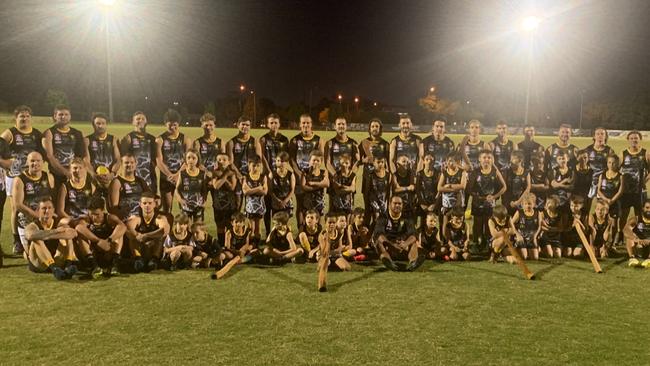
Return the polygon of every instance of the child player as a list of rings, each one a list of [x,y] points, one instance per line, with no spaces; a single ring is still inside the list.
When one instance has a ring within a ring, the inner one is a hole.
[[[368,260],[373,251],[369,245],[370,241],[369,230],[364,224],[365,212],[363,208],[355,208],[352,213],[351,217],[351,221],[347,228],[348,241],[355,253],[354,260],[357,261],[363,261]]]
[[[177,200],[183,212],[193,221],[203,221],[204,215],[204,207],[206,203],[210,173],[200,169],[198,165],[199,161],[199,154],[195,149],[190,149],[185,152],[185,164],[181,167],[179,172],[180,176],[177,180],[175,194]]]
[[[611,155],[607,157],[606,161],[607,169],[599,176],[597,186],[597,198],[603,201],[609,205],[609,216],[617,220],[621,214],[621,206],[620,197],[622,196],[625,185],[624,178],[620,171],[620,163],[618,155]],[[616,225],[612,231],[614,238],[614,242],[617,242],[618,232],[618,228]]]
[[[321,169],[321,165],[323,158],[323,154],[318,150],[314,150],[310,155],[309,170],[302,175],[301,185],[303,196],[302,209],[305,211],[301,213],[301,218],[309,210],[314,209],[322,216],[324,212],[325,204],[324,193],[330,184],[327,172],[323,169]]]
[[[334,265],[344,271],[350,270],[351,268],[350,264],[346,261],[342,254],[342,236],[337,229],[337,215],[331,212],[326,215],[326,228],[321,233],[319,237],[319,247],[320,253],[318,263],[318,290],[321,292],[327,292],[327,273],[329,265]]]
[[[493,163],[493,157],[491,152],[487,150],[483,150],[480,154],[480,166],[471,173],[469,181],[471,182],[469,190],[472,198],[473,234],[473,241],[480,246],[487,245],[487,238],[489,235],[488,224],[488,220],[492,215],[492,210],[495,205],[496,200],[505,192],[506,186],[501,174],[496,168]]]
[[[515,246],[524,260],[530,257],[535,260],[539,260],[539,253],[538,238],[541,231],[542,213],[535,210],[535,206],[536,198],[534,194],[530,193],[525,193],[522,198],[522,209],[515,212],[512,218],[513,225],[516,229],[515,234],[516,239]]]
[[[189,221],[189,217],[183,213],[175,215],[172,229],[167,236],[163,245],[163,256],[169,270],[173,272],[177,268],[188,268],[191,264],[193,256],[194,245],[192,241],[192,234],[188,231]]]
[[[446,246],[450,253],[449,258],[454,261],[462,259],[466,260],[470,260],[469,245],[469,239],[467,225],[464,220],[465,218],[464,210],[460,207],[454,207],[446,217],[443,232],[444,239],[446,242]]]
[[[594,246],[596,255],[602,258],[608,257],[608,252],[612,245],[613,229],[615,226],[615,220],[608,215],[609,206],[604,200],[597,200],[593,214],[589,216],[590,237],[590,243]]]
[[[465,193],[468,177],[467,173],[460,168],[460,155],[457,153],[452,153],[447,156],[445,165],[438,181],[437,191],[441,193],[441,208],[438,218],[438,222],[443,223],[445,215],[455,207],[465,207]]]
[[[629,258],[628,266],[633,267],[643,266],[645,268],[650,268],[650,199],[645,199],[642,209],[642,213],[638,218],[636,215],[631,217],[624,229],[626,247]],[[639,261],[645,258],[644,262]]]
[[[530,190],[531,181],[528,172],[523,166],[524,155],[522,151],[516,150],[511,153],[510,160],[510,167],[503,169],[503,177],[507,188],[501,201],[508,211],[508,215],[512,216],[515,212],[521,208],[523,195],[531,191]]]
[[[574,172],[568,165],[569,154],[563,151],[557,153],[556,162],[556,166],[549,172],[550,192],[553,194],[558,196],[559,200],[559,211],[564,216],[570,216],[569,202],[573,188],[574,178]]]
[[[564,251],[563,256],[578,258],[582,256],[582,251],[583,245],[578,233],[577,234],[576,226],[580,226],[587,239],[589,234],[588,228],[589,228],[587,219],[588,215],[583,212],[584,200],[582,196],[577,195],[571,197],[570,204],[570,214],[568,224],[566,226],[562,236],[562,244]]]
[[[434,168],[434,157],[430,154],[426,154],[423,159],[423,169],[418,172],[416,179],[416,190],[418,209],[418,213],[420,217],[421,226],[425,226],[426,216],[429,211],[435,211],[438,194],[437,187],[439,178],[437,172]]]
[[[572,194],[585,195],[586,192],[590,192],[592,188],[593,171],[589,163],[589,158],[587,150],[584,149],[577,152],[577,161],[573,189]],[[591,200],[588,198],[584,208],[585,212],[590,212],[591,204]]]
[[[293,203],[291,198],[294,194],[296,182],[295,174],[289,170],[289,154],[283,151],[276,156],[275,170],[270,173],[270,209],[273,215],[278,212],[286,212],[291,217],[293,213]]]
[[[493,210],[493,214],[488,221],[488,227],[490,231],[490,246],[491,248],[489,262],[492,263],[496,263],[498,255],[504,257],[509,264],[515,264],[515,260],[507,245],[506,241],[511,239],[512,233],[517,232],[512,221],[508,215],[508,212],[505,206],[501,205],[497,205]]]
[[[245,197],[245,212],[250,221],[253,235],[253,241],[260,243],[260,223],[263,218],[266,211],[265,200],[265,196],[268,192],[267,177],[262,174],[263,170],[262,159],[258,156],[252,156],[248,158],[248,171],[243,178],[242,191]]]
[[[330,182],[329,197],[330,201],[329,210],[341,214],[350,215],[354,206],[354,197],[356,190],[356,176],[354,172],[352,172],[352,162],[350,156],[346,154],[339,157],[338,164],[339,167],[335,174],[330,176]]]
[[[419,237],[419,242],[426,259],[449,259],[447,248],[441,246],[440,239],[440,234],[438,228],[436,227],[437,217],[436,213],[432,211],[428,211],[424,216],[420,230]]]
[[[279,260],[286,261],[304,253],[303,248],[297,247],[294,241],[292,233],[288,225],[289,215],[285,212],[277,212],[272,216],[273,227],[266,240],[266,244],[263,250],[263,254],[273,260]]]
[[[415,182],[416,174],[415,170],[410,167],[408,156],[404,154],[400,154],[396,160],[396,171],[392,178],[392,194],[402,198],[403,205],[403,209],[402,213],[407,217],[411,217],[415,212],[416,197],[415,192]]]
[[[213,237],[207,232],[207,228],[204,222],[196,221],[191,225],[192,239],[194,246],[192,268],[196,268],[200,267],[205,268],[209,268],[212,266],[220,266],[226,256],[222,253],[219,245]]]
[[[227,154],[221,153],[217,155],[217,163],[216,168],[213,173],[212,185],[214,189],[213,202],[214,218],[217,229],[217,238],[219,243],[224,244],[226,230],[230,225],[230,218],[238,211],[238,207],[236,194],[237,180],[235,172],[230,167],[230,160]]]
[[[546,198],[550,187],[549,184],[548,176],[545,170],[545,165],[542,154],[531,158],[532,170],[530,173],[530,179],[531,183],[530,188],[530,192],[535,194],[537,198],[536,201],[536,209],[540,211],[544,210]]]
[[[390,174],[386,168],[386,159],[382,156],[375,156],[373,159],[373,163],[374,169],[368,173],[367,183],[364,183],[366,190],[364,197],[364,202],[367,198],[369,202],[369,208],[372,212],[370,216],[369,226],[372,228],[379,216],[385,214],[387,211],[388,199],[392,183]]]
[[[257,251],[251,244],[251,230],[248,226],[248,220],[242,213],[235,213],[232,218],[231,227],[226,231],[223,249],[226,259],[230,260],[222,268],[212,274],[211,278],[215,280],[223,278],[234,266],[240,263],[248,263],[252,258],[252,254]]]
[[[320,214],[314,210],[308,210],[305,215],[305,224],[300,228],[300,232],[298,238],[301,246],[306,254],[309,260],[313,260],[317,251],[318,251],[319,245],[318,238],[322,230],[322,227],[320,223]]]
[[[559,258],[562,256],[561,247],[561,234],[564,229],[564,219],[559,210],[559,199],[556,195],[552,195],[546,199],[544,210],[542,212],[541,233],[538,242],[541,250],[545,253],[547,257],[551,258],[555,257]]]

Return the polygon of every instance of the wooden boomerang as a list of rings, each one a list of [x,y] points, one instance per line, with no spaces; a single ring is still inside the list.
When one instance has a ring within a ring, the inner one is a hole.
[[[535,279],[535,275],[529,269],[526,265],[523,259],[519,254],[518,252],[511,243],[509,238],[503,238],[506,240],[504,240],[507,246],[515,259],[516,264],[517,264],[522,271],[524,275],[528,280],[532,280]]]
[[[596,258],[595,254],[594,249],[588,241],[582,229],[581,224],[576,224],[575,227],[576,231],[580,237],[581,241],[587,252],[593,266],[595,272],[598,273],[603,273],[603,272]]]

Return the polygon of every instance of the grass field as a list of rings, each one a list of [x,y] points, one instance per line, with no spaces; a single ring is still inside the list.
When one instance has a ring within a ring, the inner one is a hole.
[[[646,364],[650,362],[647,287],[650,271],[628,269],[622,258],[608,259],[602,264],[605,274],[595,275],[588,262],[568,260],[529,263],[539,280],[525,281],[516,266],[480,262],[444,264],[427,262],[417,273],[389,273],[380,268],[354,265],[351,272],[330,274],[329,293],[316,292],[316,265],[310,264],[268,268],[251,266],[234,269],[229,277],[219,282],[209,280],[206,270],[155,273],[89,281],[56,282],[51,276],[30,274],[22,259],[6,258],[0,273],[0,364],[102,364],[363,365],[533,364],[537,365],[576,364]],[[12,252],[7,203],[0,239],[5,254]],[[111,126],[111,133],[121,136],[129,130],[128,125]],[[625,147],[625,141],[611,139],[610,144],[618,151]],[[235,130],[218,130],[221,137],[230,138]],[[184,129],[192,138],[200,135],[200,129]],[[588,138],[574,141],[582,147],[589,143]],[[163,127],[155,125],[149,132],[159,134]],[[211,210],[206,210],[208,220],[214,232]],[[366,133],[352,133],[354,139],[362,139]],[[554,138],[539,138],[547,146]],[[88,133],[88,124],[76,125]],[[328,139],[333,133],[320,133]]]

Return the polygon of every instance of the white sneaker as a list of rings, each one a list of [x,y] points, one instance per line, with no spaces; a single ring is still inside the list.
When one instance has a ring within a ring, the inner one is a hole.
[[[640,261],[636,258],[630,258],[628,262],[628,267],[638,267],[640,265]]]
[[[644,260],[641,264],[642,267],[645,268],[650,268],[650,259],[645,259],[647,260]]]

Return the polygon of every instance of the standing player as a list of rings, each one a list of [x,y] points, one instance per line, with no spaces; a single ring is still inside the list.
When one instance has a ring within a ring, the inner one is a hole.
[[[411,167],[409,158],[406,154],[402,153],[396,158],[396,167],[395,174],[392,175],[392,185],[391,196],[399,196],[402,200],[402,204],[401,208],[405,215],[408,217],[416,213],[417,198],[415,190],[416,188],[415,184],[417,172]]]
[[[621,152],[621,173],[623,174],[625,182],[624,192],[620,198],[621,206],[621,214],[618,225],[620,230],[623,231],[631,209],[633,207],[635,216],[640,217],[645,196],[645,188],[648,181],[648,167],[650,163],[650,152],[640,146],[642,137],[640,131],[630,131],[627,135],[629,147]],[[621,235],[618,240],[622,240]]]
[[[319,151],[321,156],[324,154],[323,149],[324,145],[321,141],[320,137],[313,132],[312,127],[312,117],[308,114],[304,114],[300,116],[300,126],[301,132],[290,140],[289,147],[289,152],[293,171],[296,175],[296,187],[295,191],[296,201],[297,220],[299,226],[304,225],[304,213],[306,210],[303,206],[303,192],[301,183],[303,179],[303,175],[310,170],[310,161],[312,152]]]
[[[325,203],[324,193],[330,184],[328,175],[326,170],[321,169],[321,165],[323,157],[321,152],[317,150],[311,153],[310,160],[310,170],[303,174],[302,175],[301,190],[305,193],[301,196],[302,202],[302,209],[306,211],[312,209],[317,211],[321,217],[324,213]],[[305,212],[299,212],[299,215],[304,216]]]
[[[592,199],[596,196],[599,176],[607,170],[607,160],[608,156],[613,155],[614,151],[607,145],[608,135],[607,130],[601,127],[596,127],[593,133],[593,143],[588,146],[584,149],[587,152],[589,165],[592,170],[592,176],[591,185],[585,205],[585,209],[588,213],[590,210]]]
[[[507,188],[502,199],[502,203],[506,208],[511,217],[517,210],[521,208],[522,200],[524,194],[530,192],[531,180],[530,175],[523,165],[524,153],[518,150],[517,150],[512,152],[510,160],[510,166],[502,171],[504,180]]]
[[[330,188],[328,192],[330,200],[329,211],[334,212],[340,215],[342,214],[348,217],[354,208],[354,196],[356,192],[356,176],[352,169],[352,162],[350,156],[344,155],[339,158],[339,169],[334,175],[330,176]]]
[[[70,165],[70,170],[71,176],[59,189],[57,207],[56,213],[60,219],[65,219],[65,223],[73,227],[77,224],[80,219],[85,218],[88,214],[88,205],[92,196],[95,191],[91,176],[87,172],[85,162],[80,158],[74,158]]]
[[[446,120],[441,117],[434,120],[431,135],[424,138],[422,142],[424,155],[430,154],[433,158],[433,169],[439,172],[441,172],[446,159],[449,154],[455,150],[454,142],[447,136],[445,136],[445,132]]]
[[[510,158],[513,151],[517,149],[512,140],[508,139],[507,123],[502,120],[498,120],[496,126],[497,137],[490,142],[489,144],[494,156],[495,166],[501,171],[506,168],[510,168]]]
[[[136,161],[133,155],[128,153],[121,156],[121,165],[122,173],[117,175],[112,181],[109,187],[109,211],[117,216],[122,220],[125,220],[131,216],[138,214],[140,204],[139,199],[144,192],[150,191],[149,187],[143,178],[135,175],[136,169]]]
[[[415,172],[421,169],[420,162],[424,154],[423,153],[422,139],[417,135],[412,132],[412,123],[410,117],[405,114],[400,115],[399,125],[400,131],[399,135],[392,139],[390,143],[389,164],[391,173],[395,173],[397,168],[396,166],[398,157],[403,155],[407,156],[409,169],[411,169]]]
[[[157,158],[157,150],[154,136],[146,132],[147,118],[143,112],[137,111],[132,115],[132,123],[134,130],[125,136],[121,141],[121,155],[130,154],[135,161],[134,171],[136,176],[144,180],[150,190],[155,193],[157,189],[156,173],[155,170]]]
[[[346,119],[342,117],[338,117],[335,121],[335,126],[336,136],[326,142],[324,150],[325,152],[325,165],[330,175],[333,176],[340,171],[340,160],[342,156],[347,155],[351,161],[351,171],[354,172],[359,161],[359,156],[358,145],[356,141],[348,136],[347,135],[347,123]]]
[[[535,194],[537,198],[536,207],[537,210],[543,210],[545,206],[545,202],[550,186],[548,174],[546,172],[546,166],[544,160],[543,154],[541,154],[532,158],[531,163],[533,168],[530,172],[530,192]]]
[[[440,175],[438,182],[437,190],[441,195],[441,209],[438,216],[439,225],[443,225],[444,216],[453,209],[457,207],[465,207],[465,190],[467,186],[468,176],[467,172],[461,168],[461,158],[459,153],[453,152],[447,156],[444,168]],[[444,237],[444,230],[439,230],[441,231]]]
[[[161,173],[160,180],[160,192],[162,204],[162,212],[170,213],[176,186],[180,174],[180,170],[183,164],[186,151],[192,148],[192,141],[180,131],[179,127],[181,123],[181,115],[174,110],[168,110],[164,115],[163,120],[168,130],[156,138],[157,158],[157,166]]]
[[[392,184],[392,178],[386,166],[386,159],[382,156],[374,156],[374,169],[369,173],[364,194],[364,200],[370,208],[370,222],[369,227],[373,227],[379,217],[387,211]],[[368,217],[367,212],[364,216]]]
[[[293,203],[291,199],[296,187],[295,175],[289,168],[289,154],[286,152],[280,152],[276,158],[275,169],[269,176],[269,188],[270,194],[268,195],[270,203],[267,207],[267,214],[270,210],[274,214],[277,212],[286,212],[290,218],[293,214]]]
[[[148,191],[141,194],[139,201],[140,209],[136,215],[132,216],[126,221],[129,244],[134,260],[134,271],[139,272],[144,271],[146,262],[146,270],[151,271],[157,269],[162,255],[162,251],[163,239],[169,234],[169,224],[165,215],[159,213],[156,208],[155,197],[152,192]]]
[[[224,154],[218,154],[217,159],[217,166],[213,173],[212,187],[215,193],[213,203],[214,218],[217,229],[217,237],[220,244],[224,244],[226,229],[230,224],[232,215],[236,213],[239,208],[235,191],[237,186],[237,181],[235,172],[231,167],[228,155]]]
[[[569,142],[571,135],[571,126],[568,124],[561,124],[558,131],[558,141],[549,146],[546,150],[545,154],[546,166],[548,171],[551,171],[557,167],[557,158],[559,154],[567,154],[567,163],[569,167],[573,169],[575,167],[578,149],[577,147]]]
[[[71,175],[69,168],[71,162],[76,156],[84,160],[86,154],[82,132],[70,126],[71,115],[70,108],[64,105],[57,105],[54,110],[53,121],[54,119],[54,125],[43,132],[42,144],[45,151],[49,169],[54,176],[55,184],[55,193],[58,193],[59,188]]]
[[[200,160],[200,164],[206,171],[211,172],[215,171],[216,165],[217,155],[224,152],[224,146],[222,145],[222,141],[215,133],[216,119],[211,113],[205,113],[200,117],[201,127],[203,131],[203,135],[196,139],[193,143],[193,147],[199,154]],[[214,201],[214,192],[212,192],[212,197]]]
[[[434,157],[430,153],[426,153],[423,160],[423,168],[417,175],[415,182],[415,190],[417,206],[417,211],[420,218],[420,227],[425,226],[427,214],[435,210],[438,196],[437,188],[439,181],[439,172],[434,167]]]
[[[607,159],[607,170],[598,176],[596,197],[608,204],[609,208],[608,212],[610,217],[614,218],[616,221],[621,215],[621,207],[620,198],[623,193],[623,190],[625,186],[625,180],[620,171],[620,162],[617,155],[610,155]],[[618,238],[618,227],[614,227],[613,232],[614,238]]]
[[[258,156],[250,156],[247,163],[248,171],[243,179],[242,186],[242,190],[245,197],[245,213],[251,224],[251,229],[253,233],[253,240],[255,245],[259,244],[261,240],[261,234],[260,221],[264,216],[267,209],[265,205],[265,197],[268,192],[268,184],[267,177],[263,173],[262,159]]]
[[[526,125],[523,129],[524,135],[524,139],[517,144],[517,149],[522,151],[524,154],[524,160],[523,164],[524,168],[530,171],[533,169],[532,158],[540,153],[544,152],[543,146],[535,141],[534,140],[535,134],[535,130],[534,126],[530,125]]]
[[[6,188],[7,196],[11,198],[14,179],[18,177],[27,166],[27,155],[35,151],[43,155],[44,153],[42,146],[42,133],[37,129],[33,128],[31,119],[32,111],[30,107],[22,105],[17,107],[14,111],[15,126],[3,131],[0,136],[8,145],[8,150],[6,155],[1,158],[2,167],[6,169]],[[14,254],[23,254],[23,247],[17,229],[17,209],[12,200],[11,222],[12,232],[14,239]]]
[[[558,209],[563,216],[568,216],[570,209],[569,207],[571,195],[575,178],[574,170],[568,166],[568,152],[563,151],[556,154],[556,167],[549,172],[549,176],[550,194],[558,195],[559,201]],[[581,203],[582,205],[584,202],[584,198]]]
[[[495,206],[496,200],[503,195],[507,188],[502,175],[494,166],[494,159],[490,150],[484,150],[480,152],[480,166],[472,172],[469,179],[470,184],[468,191],[471,195],[472,199],[472,206],[471,211],[473,218],[473,234],[472,238],[474,242],[480,245],[486,245],[489,234],[488,220],[492,215],[492,210]]]
[[[89,173],[93,176],[96,181],[96,187],[98,192],[104,199],[108,199],[108,186],[119,170],[120,154],[118,143],[114,136],[107,133],[107,129],[108,117],[102,113],[94,113],[91,120],[94,132],[84,138],[86,152],[86,163],[89,168]]]
[[[459,144],[458,149],[461,154],[463,161],[463,168],[468,172],[478,168],[480,164],[479,161],[479,156],[481,151],[490,149],[490,145],[482,140],[480,135],[481,129],[481,124],[479,120],[473,119],[468,122],[468,134],[463,139],[461,143]]]
[[[583,195],[590,193],[592,187],[593,171],[589,164],[589,154],[586,148],[578,151],[574,182],[572,194]],[[585,212],[590,212],[591,204],[592,199],[588,199],[585,204]]]
[[[198,165],[199,159],[199,154],[195,149],[190,149],[185,152],[184,167],[180,170],[180,174],[175,189],[175,194],[183,213],[191,219],[193,223],[199,221],[203,221],[204,217],[204,207],[206,203],[208,182],[210,181],[211,173],[200,169]]]
[[[389,143],[381,137],[383,130],[383,126],[381,120],[374,118],[369,121],[368,128],[368,132],[369,136],[361,141],[359,146],[360,154],[360,161],[363,166],[362,185],[361,187],[362,193],[366,198],[369,187],[371,173],[374,171],[374,162],[375,158],[380,158],[387,159],[389,150]],[[364,221],[366,225],[370,225],[372,218],[372,209],[369,199],[364,199],[364,210],[365,214]]]
[[[255,138],[250,135],[250,131],[251,123],[250,118],[243,116],[238,119],[237,126],[239,131],[238,134],[229,140],[226,145],[226,152],[229,156],[231,162],[234,166],[238,181],[238,185],[236,190],[236,194],[238,199],[238,207],[241,207],[242,197],[242,191],[241,183],[244,177],[249,173],[248,162],[249,157],[256,155],[260,156],[262,155],[260,147]]]
[[[288,138],[279,132],[280,126],[280,118],[278,114],[273,113],[266,116],[266,124],[269,130],[266,134],[260,137],[259,141],[262,154],[261,154],[264,166],[264,174],[273,174],[276,172],[277,164],[277,157],[283,152],[288,152],[288,148],[289,142]],[[271,212],[272,200],[270,194],[265,197],[265,202],[267,209],[264,218],[266,232],[270,232],[271,226]]]

